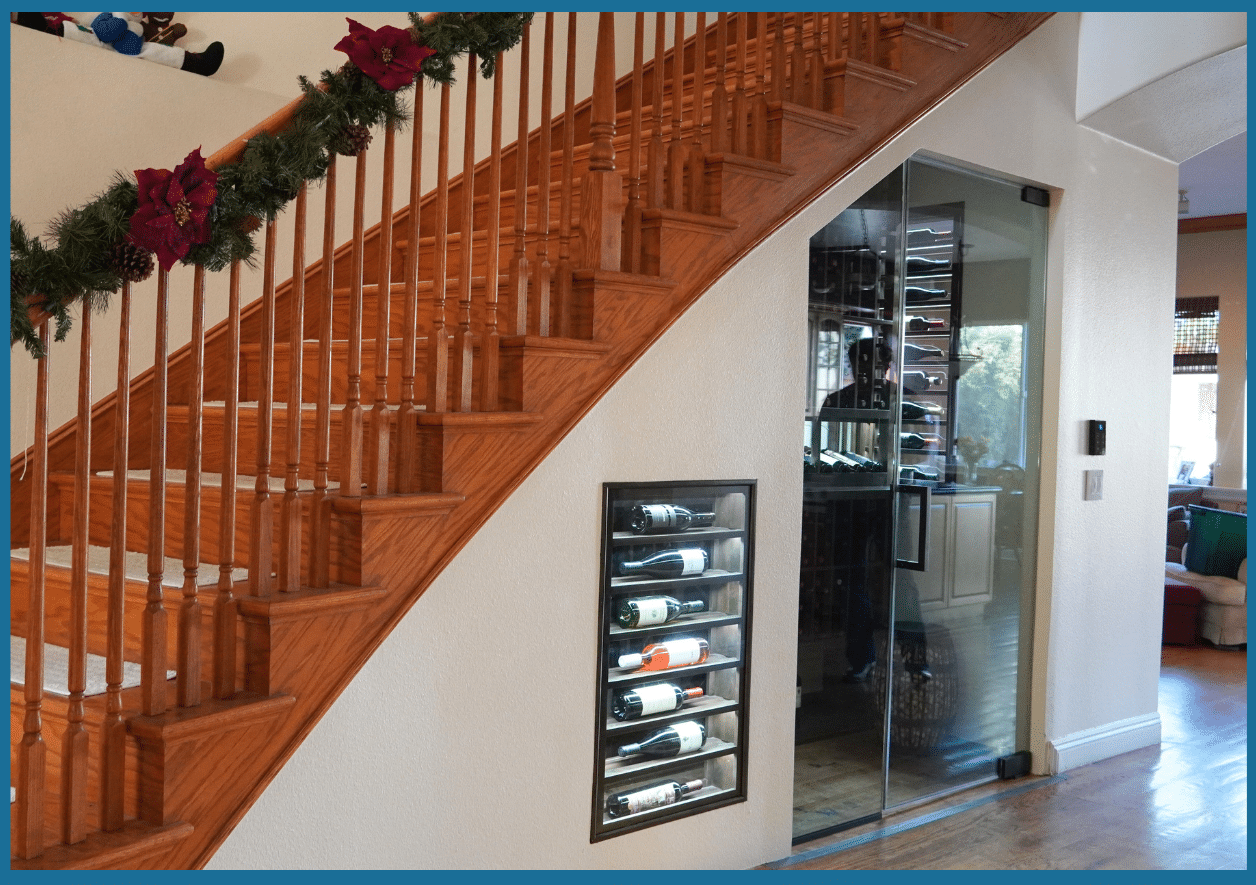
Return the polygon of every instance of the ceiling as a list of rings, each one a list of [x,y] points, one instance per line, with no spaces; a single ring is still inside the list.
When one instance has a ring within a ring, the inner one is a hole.
[[[1179,218],[1195,218],[1246,213],[1247,179],[1247,136],[1244,132],[1179,163],[1179,189],[1186,189],[1190,211]]]

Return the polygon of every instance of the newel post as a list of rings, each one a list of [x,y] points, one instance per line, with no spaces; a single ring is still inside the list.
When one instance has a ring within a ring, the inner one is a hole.
[[[615,58],[614,13],[601,11],[599,18],[591,112],[589,170],[584,177],[581,189],[581,229],[584,242],[583,267],[590,269],[619,271],[622,260],[621,242],[623,202],[622,179],[615,167],[615,156],[612,142],[615,132]]]

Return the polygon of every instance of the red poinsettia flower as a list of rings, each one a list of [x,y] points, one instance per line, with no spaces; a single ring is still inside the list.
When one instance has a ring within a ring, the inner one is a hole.
[[[161,268],[168,270],[188,253],[192,245],[207,242],[210,238],[209,211],[217,196],[216,185],[218,174],[206,168],[198,147],[173,171],[152,169],[136,170],[139,204],[136,213],[132,216],[128,238],[132,243],[156,253]]]
[[[435,54],[435,50],[416,44],[408,30],[386,25],[374,31],[351,19],[346,18],[351,31],[334,48],[347,54],[351,62],[359,68],[382,88],[388,91],[394,91],[412,83],[424,59]]]

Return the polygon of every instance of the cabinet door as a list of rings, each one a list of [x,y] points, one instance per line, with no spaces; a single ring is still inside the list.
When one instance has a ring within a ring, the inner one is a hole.
[[[951,582],[950,601],[952,605],[989,602],[992,597],[995,512],[995,500],[993,495],[970,496],[957,501],[954,508],[954,520],[955,541],[951,547],[955,552],[953,577]]]

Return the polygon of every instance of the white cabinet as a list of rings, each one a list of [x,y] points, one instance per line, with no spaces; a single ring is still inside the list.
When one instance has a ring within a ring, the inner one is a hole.
[[[934,490],[931,496],[928,542],[927,571],[911,573],[919,594],[920,612],[925,613],[989,602],[992,597],[993,583],[995,518],[997,489],[965,489],[961,488]],[[905,517],[909,537],[917,537],[919,529],[919,505],[914,502],[908,507]]]

